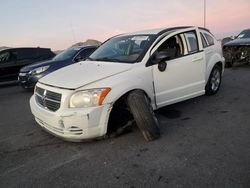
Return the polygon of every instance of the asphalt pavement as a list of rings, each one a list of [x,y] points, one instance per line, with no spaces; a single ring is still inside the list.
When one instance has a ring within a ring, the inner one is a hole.
[[[231,69],[226,69],[220,90],[216,96],[203,96],[163,108],[157,111],[162,133],[161,138],[152,142],[146,142],[139,130],[135,128],[132,132],[118,137],[82,143],[72,143],[63,141],[42,130],[35,122],[29,108],[29,99],[33,93],[24,91],[21,87],[14,85],[0,87],[0,187],[91,187],[125,187],[134,188],[138,187],[203,188],[250,188],[250,65],[242,65]]]

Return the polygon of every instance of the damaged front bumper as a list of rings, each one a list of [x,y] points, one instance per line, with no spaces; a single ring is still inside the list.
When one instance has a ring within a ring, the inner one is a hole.
[[[105,135],[107,131],[107,127],[109,114],[111,110],[111,104],[106,104],[101,106],[86,108],[77,108],[71,109],[69,108],[61,109],[55,112],[50,111],[40,106],[36,101],[34,94],[30,100],[31,111],[34,116],[37,123],[44,129],[52,134],[65,140],[76,142],[101,137]]]
[[[239,62],[250,62],[250,45],[241,45],[239,46],[224,46],[223,49],[223,54],[225,58],[225,61],[228,62],[236,63]]]

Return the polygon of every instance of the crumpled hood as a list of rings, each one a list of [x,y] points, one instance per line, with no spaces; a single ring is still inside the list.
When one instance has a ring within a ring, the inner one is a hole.
[[[236,39],[226,43],[225,46],[231,46],[246,45],[250,45],[250,38],[244,38],[240,39]]]
[[[106,62],[88,61],[85,61],[78,63],[65,67],[54,72],[40,79],[39,82],[45,84],[57,87],[71,89],[75,89],[105,78],[124,72],[130,69],[133,66],[130,64],[124,63]]]

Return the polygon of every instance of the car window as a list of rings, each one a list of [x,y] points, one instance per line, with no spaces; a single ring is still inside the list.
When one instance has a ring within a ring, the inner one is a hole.
[[[94,48],[86,48],[88,49],[84,49],[76,56],[79,56],[83,58],[85,58],[89,56],[90,54],[91,56],[91,53],[96,49]]]
[[[197,37],[195,31],[192,31],[188,32],[184,33],[184,34],[186,41],[188,49],[189,54],[190,53],[193,53],[198,52],[199,48],[198,47],[198,42]]]
[[[213,37],[206,33],[204,33],[205,36],[208,42],[209,46],[214,45],[214,41]]]
[[[0,53],[0,63],[14,61],[18,60],[17,59],[17,52],[12,50],[8,51],[7,51]]]
[[[183,43],[180,36],[178,35],[174,35],[176,36],[173,36],[168,39],[160,45],[160,47],[155,51],[158,52],[163,52],[161,51],[167,52],[168,56],[169,54],[169,59],[174,59],[180,57],[184,55],[184,48]]]
[[[134,63],[138,61],[145,53],[149,47],[151,42],[152,36],[153,35],[131,35],[127,36],[120,36],[112,38],[103,44],[96,50],[91,54],[89,59],[90,59],[98,61],[115,62],[126,63]]]
[[[58,61],[62,61],[70,59],[73,59],[76,54],[77,54],[80,49],[78,48],[70,48],[66,50],[65,50],[62,52],[56,55],[53,59],[53,60]]]
[[[36,57],[37,55],[36,49],[27,49],[23,48],[25,49],[18,49],[18,54],[17,59],[19,60],[32,59]]]
[[[203,48],[206,48],[208,45],[202,33],[200,33],[202,42]]]
[[[38,56],[50,55],[50,50],[49,49],[45,49],[37,48],[36,51]]]
[[[243,38],[250,38],[250,30],[245,30],[241,32],[241,33],[236,37],[240,39]]]
[[[0,63],[7,62],[10,60],[10,53],[11,52],[8,51],[0,53]]]

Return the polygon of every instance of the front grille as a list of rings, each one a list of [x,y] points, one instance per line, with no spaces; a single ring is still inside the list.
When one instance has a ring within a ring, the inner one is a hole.
[[[61,94],[47,90],[44,89],[39,87],[36,87],[35,94],[36,102],[41,106],[47,109],[55,112],[56,111],[60,108],[61,100]]]

